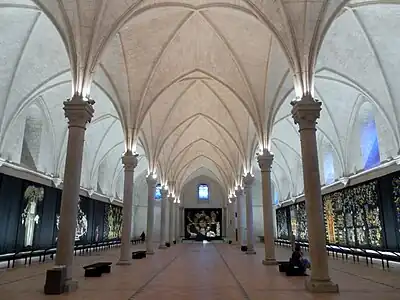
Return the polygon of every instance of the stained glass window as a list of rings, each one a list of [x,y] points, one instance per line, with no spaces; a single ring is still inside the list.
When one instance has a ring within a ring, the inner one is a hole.
[[[373,114],[371,110],[367,115],[362,124],[361,135],[361,149],[364,167],[365,170],[372,168],[380,164],[380,160],[379,145],[375,119]]]
[[[209,200],[209,189],[207,184],[200,184],[198,187],[198,199],[201,200]]]
[[[277,205],[279,202],[279,195],[278,191],[274,188],[273,200],[273,204]]]
[[[156,199],[154,200],[161,200],[161,184],[157,184],[156,187],[155,194],[154,198]]]

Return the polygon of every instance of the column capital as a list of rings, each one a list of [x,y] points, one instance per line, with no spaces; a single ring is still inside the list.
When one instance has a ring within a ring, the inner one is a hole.
[[[86,128],[86,124],[90,122],[94,114],[94,110],[93,106],[95,102],[94,100],[85,101],[82,95],[76,93],[72,98],[67,101],[64,101],[64,111],[65,116],[68,120],[68,127],[75,127]]]
[[[293,107],[291,113],[295,124],[299,124],[300,131],[304,129],[315,129],[317,122],[317,120],[320,116],[320,114],[322,103],[315,99],[309,94],[302,96],[300,101],[292,101],[291,104]]]
[[[155,188],[156,186],[157,181],[155,177],[153,175],[155,174],[151,173],[147,175],[146,180],[147,183],[149,187]]]
[[[164,189],[164,186],[161,190],[161,193],[162,199],[167,199],[168,195],[168,189]]]
[[[136,167],[138,163],[138,154],[134,154],[129,150],[127,151],[126,151],[122,157],[122,162],[124,166],[125,170],[129,171],[133,171]]]
[[[257,158],[257,159],[261,172],[270,172],[271,170],[272,165],[274,157],[275,156],[271,153],[270,153],[268,149],[264,149],[262,154],[258,155]]]
[[[233,203],[236,201],[236,197],[234,196],[233,196],[229,197],[229,198],[232,204]]]
[[[243,190],[241,186],[237,186],[236,190],[235,188],[235,193],[236,197],[238,197],[242,195],[243,195]]]
[[[251,173],[247,173],[244,177],[243,175],[243,182],[245,186],[245,188],[251,187],[254,182],[255,178],[254,177]]]
[[[171,195],[168,196],[168,200],[170,203],[174,203],[175,197],[174,197]]]

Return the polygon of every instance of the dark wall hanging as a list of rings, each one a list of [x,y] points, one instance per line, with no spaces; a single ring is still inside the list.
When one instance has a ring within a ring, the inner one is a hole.
[[[0,174],[0,254],[8,253],[28,249],[43,249],[54,247],[58,238],[59,221],[62,191],[58,189],[45,186],[3,174]],[[75,232],[75,241],[79,243],[87,243],[121,237],[122,217],[122,208],[114,205],[94,200],[90,198],[80,196],[77,209],[78,209]]]
[[[185,237],[188,239],[202,240],[209,239],[221,239],[222,235],[222,208],[217,208],[213,209],[184,209],[185,223],[184,221],[185,229]]]

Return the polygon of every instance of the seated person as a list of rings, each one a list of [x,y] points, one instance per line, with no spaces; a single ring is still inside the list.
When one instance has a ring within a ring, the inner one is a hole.
[[[300,249],[300,245],[296,245],[291,257],[290,262],[292,265],[297,267],[302,268],[305,270],[311,267],[310,262],[305,258],[303,258],[303,254]]]

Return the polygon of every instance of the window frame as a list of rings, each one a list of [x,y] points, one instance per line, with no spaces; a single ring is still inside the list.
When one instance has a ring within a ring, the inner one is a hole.
[[[210,200],[210,188],[208,184],[204,183],[201,183],[197,185],[197,201],[201,203],[209,202]],[[207,188],[207,199],[203,198],[200,198],[200,187],[203,187],[201,186],[206,186]]]

